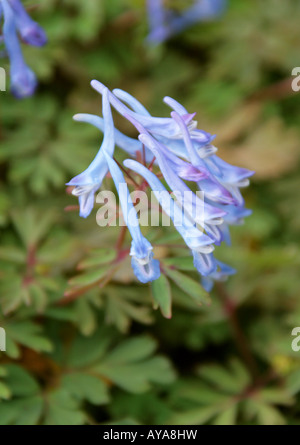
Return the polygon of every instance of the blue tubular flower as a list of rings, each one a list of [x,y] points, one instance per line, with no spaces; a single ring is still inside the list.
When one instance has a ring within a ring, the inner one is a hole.
[[[234,184],[239,187],[241,187],[249,185],[249,181],[245,181],[254,174],[254,172],[244,168],[233,166],[229,164],[217,156],[211,156],[207,161],[209,166],[214,174],[218,177],[226,184]]]
[[[216,226],[223,223],[223,218],[226,214],[226,209],[223,205],[223,212],[218,212],[216,207],[207,203],[201,203],[199,197],[193,193],[191,191],[187,185],[177,176],[175,172],[178,172],[178,166],[171,165],[164,156],[163,146],[148,134],[131,118],[128,119],[135,124],[142,133],[138,138],[152,151],[156,158],[161,171],[166,181],[181,205],[182,205],[189,216],[194,222],[202,226],[212,240],[213,240],[218,246],[223,239],[222,231]],[[199,209],[203,212],[199,215]]]
[[[139,114],[145,116],[151,116],[147,109],[135,98],[131,95],[123,90],[119,89],[113,89],[113,94],[121,100],[128,104],[133,110],[134,111]]]
[[[36,46],[40,46],[46,43],[46,37],[44,32],[27,14],[19,0],[1,0],[2,10],[4,18],[3,33],[3,39],[10,62],[11,86],[12,93],[18,98],[24,98],[30,96],[34,93],[37,86],[37,82],[36,77],[32,70],[27,66],[24,60],[19,40],[17,34],[17,29],[25,42]]]
[[[236,273],[236,270],[225,264],[217,260],[216,262],[217,270],[216,270],[211,274],[207,276],[202,277],[202,285],[207,292],[210,292],[212,289],[215,281],[226,281],[228,277],[228,276],[232,275]]]
[[[224,219],[223,225],[217,226],[221,236],[220,241],[225,241],[229,245],[231,245],[231,241],[229,227],[231,225],[240,225],[244,223],[244,218],[251,215],[253,211],[247,209],[243,205],[239,206],[226,206],[226,212],[227,212],[223,219]],[[215,204],[221,209],[224,209],[225,207],[219,204]]]
[[[236,205],[240,206],[244,206],[244,201],[240,192],[239,188],[249,186],[249,178],[255,173],[247,169],[237,167],[229,164],[219,158],[219,157],[215,155],[205,160],[207,166],[212,173],[224,187],[228,189],[236,201]]]
[[[193,144],[194,148],[200,157],[201,158],[205,158],[214,154],[218,149],[211,144],[216,136],[202,130],[197,129],[193,129],[191,132],[189,129],[189,134]],[[170,151],[179,156],[187,160],[189,159],[189,155],[186,148],[185,142],[183,139],[173,140],[160,137],[160,141],[167,145]],[[183,116],[188,114],[187,110],[179,103],[175,100],[167,96],[163,100],[166,104],[174,110],[179,116]]]
[[[160,275],[160,270],[159,261],[153,259],[152,247],[148,240],[142,235],[139,225],[138,219],[123,175],[117,164],[104,149],[103,152],[115,185],[119,193],[119,197],[124,219],[132,237],[132,241],[130,253],[132,257],[131,263],[134,272],[136,276],[142,283],[146,283],[158,279]]]
[[[190,222],[182,210],[177,205],[171,197],[168,192],[156,176],[145,167],[136,161],[130,160],[125,160],[124,165],[144,177],[150,186],[160,204],[165,212],[172,220],[176,229],[180,234],[189,248],[191,249],[194,259],[194,264],[198,271],[204,276],[212,273],[215,269],[215,261],[211,252],[213,251],[212,240],[207,236],[198,230],[196,226]]]
[[[142,176],[147,181],[160,204],[165,212],[172,220],[176,229],[180,234],[189,248],[201,252],[208,253],[212,252],[213,248],[211,239],[197,229],[196,225],[191,222],[179,206],[174,201],[167,190],[156,176],[144,166],[136,161],[128,159],[124,161],[124,165]]]
[[[123,175],[113,157],[115,144],[134,157],[138,157],[137,152],[146,152],[146,162],[150,162],[149,168],[134,160],[125,160],[125,166],[142,176],[149,185],[165,213],[170,217],[192,254],[195,267],[203,277],[203,286],[210,291],[214,281],[221,281],[235,272],[232,268],[216,260],[213,254],[214,247],[224,242],[230,244],[229,226],[241,224],[251,211],[245,208],[240,188],[246,187],[253,172],[228,164],[216,155],[217,148],[212,143],[215,136],[197,128],[197,123],[194,119],[196,113],[190,114],[182,105],[172,98],[165,97],[164,102],[173,110],[170,118],[153,117],[141,103],[125,91],[117,89],[111,92],[101,83],[95,80],[90,83],[103,97],[103,118],[94,115],[80,114],[74,116],[75,120],[89,123],[104,133],[104,140],[99,151],[91,165],[81,174],[72,179],[68,184],[76,187],[72,192],[80,198],[80,215],[86,217],[93,207],[95,191],[99,188],[105,176],[109,170],[120,194],[120,202],[126,223],[132,236],[131,254],[133,271],[140,281],[144,283],[157,279],[160,273],[158,261],[153,259],[152,246],[143,236],[138,225],[136,212],[130,199],[128,189]],[[135,126],[139,133],[138,139],[129,138],[114,128],[110,105]],[[195,182],[204,193],[204,198],[191,191],[185,181]],[[159,167],[160,171],[170,190],[170,193],[152,171],[153,164]]]
[[[130,155],[135,157],[137,152],[141,152],[143,148],[142,144],[139,140],[128,137],[118,130],[114,129],[115,144]],[[105,129],[104,119],[96,115],[86,114],[77,114],[73,116],[73,120],[80,122],[85,122],[90,124],[99,129],[103,133]],[[145,148],[146,161],[150,163],[153,158],[153,156],[149,150]]]
[[[109,99],[112,106],[123,116],[127,115],[132,117],[138,121],[142,125],[151,133],[155,135],[160,136],[166,137],[170,139],[181,139],[181,134],[180,129],[175,121],[171,118],[162,118],[143,115],[135,112],[130,109],[119,100],[113,93],[109,92]],[[190,132],[197,127],[197,122],[193,121],[194,114],[188,114],[182,117],[188,128]],[[103,94],[103,92],[106,88],[102,83],[96,80],[91,81],[91,85],[95,90],[101,94]]]
[[[47,42],[47,37],[43,28],[34,21],[27,13],[20,0],[8,0],[15,14],[15,21],[21,37],[24,42],[30,45],[39,47],[44,46]]]
[[[219,16],[224,13],[226,5],[226,0],[199,0],[183,14],[183,18],[187,25],[192,24],[198,21],[203,21],[213,19]]]
[[[149,43],[150,42],[161,42],[165,40],[168,36],[168,30],[166,29],[164,24],[165,20],[165,11],[163,5],[163,0],[147,0],[147,5],[148,17],[150,29],[150,33],[147,39]]]
[[[208,221],[212,224],[221,224],[225,212],[220,212],[215,208],[209,205],[204,206],[204,215],[198,215],[197,208],[202,209],[203,207],[199,197],[193,193],[191,191],[187,185],[180,179],[172,167],[172,162],[170,164],[164,154],[163,146],[150,135],[143,126],[138,123],[135,119],[126,115],[124,116],[134,124],[140,133],[139,140],[147,147],[151,150],[153,154],[156,158],[159,166],[164,177],[169,186],[178,200],[183,206],[194,222],[203,226],[203,221]],[[174,163],[175,165],[174,157],[171,157]]]
[[[111,103],[120,114],[124,116],[127,115],[131,116],[156,136],[159,141],[168,146],[169,151],[188,160],[189,158],[184,142],[182,139],[182,132],[179,124],[175,125],[170,118],[158,118],[152,117],[142,104],[133,97],[124,91],[116,88],[110,96]],[[194,146],[200,157],[205,157],[214,153],[218,150],[210,144],[215,137],[202,130],[197,129],[197,122],[193,120],[195,113],[191,114],[180,104],[170,97],[165,97],[164,102],[176,111],[182,118],[192,139]],[[95,80],[90,83],[101,95],[106,86]],[[117,100],[117,98],[127,103],[133,110],[128,109],[122,102]],[[148,119],[142,119],[140,115],[148,117]]]
[[[104,178],[108,172],[108,167],[104,153],[104,149],[111,156],[113,156],[115,144],[114,135],[114,125],[110,105],[108,98],[108,90],[106,89],[103,93],[103,104],[102,104],[104,123],[104,136],[102,144],[96,156],[88,168],[82,173],[73,178],[67,185],[75,187],[71,194],[79,197],[80,211],[80,216],[86,218],[92,211],[94,204],[94,193],[100,188]],[[91,120],[88,121],[93,124],[93,116],[91,116]]]
[[[11,87],[12,93],[18,98],[23,98],[33,94],[37,85],[37,81],[34,73],[26,64],[23,57],[19,41],[17,35],[15,20],[12,8],[10,6],[7,0],[2,0],[2,4],[4,16],[3,35],[5,45],[10,61]]]
[[[185,143],[191,164],[195,167],[201,170],[206,172],[207,178],[199,182],[200,189],[205,193],[207,197],[214,201],[216,201],[225,204],[231,204],[235,203],[234,199],[227,189],[221,185],[209,171],[206,166],[204,162],[199,155],[192,142],[190,135],[183,119],[178,113],[174,111],[171,114],[174,119],[180,127],[183,135],[183,139]]]
[[[217,266],[216,260],[213,254],[212,253],[208,254],[204,254],[200,252],[194,251],[192,251],[193,255],[193,263],[198,272],[202,275],[202,277],[210,276],[212,274],[216,272]]]
[[[158,44],[183,31],[190,26],[198,22],[210,20],[219,16],[223,13],[226,6],[226,0],[196,0],[194,5],[184,11],[180,14],[176,14],[174,11],[165,9],[163,5],[163,0],[148,0],[147,5],[150,33],[147,39],[149,42]]]
[[[205,157],[214,153],[217,149],[210,144],[215,137],[204,131],[194,128],[197,126],[197,122],[191,119],[195,116],[195,113],[190,115],[183,106],[173,99],[165,96],[164,102],[176,111],[182,116],[182,120],[188,122],[187,130],[193,139],[193,143],[199,156]],[[180,138],[182,136],[180,126],[178,126],[176,132],[170,135],[159,133],[161,134],[156,134],[157,139],[164,145],[168,146],[165,154],[171,159],[171,155],[174,154],[173,159],[177,159],[176,164],[183,166],[182,160],[177,158],[177,155],[189,160],[189,156],[186,152],[186,147],[184,143]],[[141,115],[151,117],[150,113],[145,108],[140,102],[123,90],[118,89],[114,89],[113,92],[117,98],[129,105],[136,114],[130,116],[142,124],[142,123],[137,114]],[[151,123],[144,121],[143,125],[151,131],[154,132]],[[204,175],[207,176],[205,172],[198,168],[202,180]],[[125,109],[121,111],[124,116],[127,114]],[[197,179],[188,179],[183,176],[184,179],[197,181]],[[190,170],[196,171],[191,165]],[[186,172],[186,168],[183,168],[182,172]],[[203,170],[205,170],[205,166],[203,164]]]

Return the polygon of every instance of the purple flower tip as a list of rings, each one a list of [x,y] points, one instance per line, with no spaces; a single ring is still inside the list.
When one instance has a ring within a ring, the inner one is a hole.
[[[24,43],[28,44],[33,46],[40,47],[44,46],[47,42],[47,38],[46,34],[42,28],[37,24],[33,22],[33,24],[23,29],[22,28],[21,37]]]
[[[36,77],[34,73],[30,68],[26,66],[23,70],[18,72],[14,75],[12,75],[11,80],[11,91],[16,98],[21,99],[33,95],[36,89],[37,85],[37,81]]]

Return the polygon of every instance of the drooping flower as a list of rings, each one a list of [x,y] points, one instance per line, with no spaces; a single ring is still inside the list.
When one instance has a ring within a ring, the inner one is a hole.
[[[134,118],[150,132],[159,138],[161,137],[174,140],[181,139],[182,135],[177,123],[171,118],[152,117],[150,114],[146,115],[140,113],[134,108],[133,103],[129,103],[132,109],[125,105],[116,95],[109,91],[108,97],[111,104],[116,110],[119,113],[123,116],[128,115]],[[190,114],[185,114],[183,118],[187,125],[189,130],[193,135],[193,131],[197,125],[197,122],[193,120],[194,115]],[[106,87],[101,82],[94,80],[90,83],[94,89],[102,95]]]
[[[169,186],[181,204],[184,205],[187,211],[196,224],[203,225],[205,220],[207,222],[212,220],[214,224],[221,224],[222,220],[221,218],[225,215],[225,213],[209,205],[205,206],[201,215],[198,215],[196,206],[198,202],[198,207],[202,209],[202,204],[199,204],[200,199],[193,193],[182,179],[174,171],[172,167],[164,153],[163,146],[150,135],[143,126],[137,123],[133,118],[128,116],[128,118],[136,127],[140,132],[139,140],[143,142],[143,144],[151,150],[155,157],[162,173]],[[190,196],[192,199],[185,199],[183,203],[181,200],[186,191],[186,196]]]
[[[183,11],[177,12],[164,6],[164,0],[147,0],[147,7],[150,32],[147,38],[148,42],[158,44],[183,31],[187,28],[198,22],[208,21],[216,18],[224,12],[226,5],[226,0],[195,0],[193,5]]]
[[[137,139],[132,138],[125,135],[117,129],[114,129],[114,137],[116,146],[117,146],[126,152],[130,155],[135,157],[137,153],[142,151],[142,143]],[[105,129],[105,123],[104,119],[99,116],[95,115],[87,114],[77,114],[73,116],[73,120],[80,122],[84,122],[88,123],[97,128],[104,133]],[[146,162],[151,162],[153,156],[149,150],[145,149]]]
[[[45,32],[41,26],[31,18],[23,6],[20,0],[8,0],[12,8],[15,15],[15,21],[16,25],[21,37],[24,42],[30,45],[39,47],[44,46],[47,42],[47,38]]]
[[[196,225],[189,220],[185,215],[182,209],[176,204],[158,178],[143,165],[133,160],[126,160],[124,163],[125,166],[130,168],[144,177],[150,186],[166,214],[172,219],[175,227],[180,234],[191,251],[194,258],[194,265],[201,275],[206,276],[211,274],[215,271],[216,267],[214,258],[211,254],[214,248],[213,245],[213,240],[197,229]]]
[[[226,264],[219,261],[216,261],[216,270],[208,276],[203,276],[201,280],[202,284],[202,285],[207,292],[210,292],[212,289],[215,281],[221,282],[222,281],[226,281],[228,277],[228,276],[232,275],[236,273],[236,270],[227,265]]]
[[[102,144],[95,158],[86,170],[72,179],[67,185],[75,187],[72,192],[73,195],[78,196],[80,208],[80,216],[86,218],[92,211],[94,204],[94,197],[95,193],[101,186],[104,178],[108,172],[108,167],[104,151],[105,151],[111,156],[113,156],[115,146],[114,131],[114,125],[110,105],[108,98],[108,88],[103,93],[103,102],[102,106],[104,126],[104,136]],[[94,120],[93,118],[89,122],[93,124]]]
[[[143,282],[151,281],[159,277],[159,265],[153,258],[152,247],[142,235],[136,221],[136,213],[130,199],[124,176],[113,157],[115,143],[133,158],[123,162],[126,167],[143,177],[156,197],[164,212],[168,215],[192,254],[195,267],[202,276],[204,288],[210,289],[215,281],[221,281],[233,273],[233,269],[214,258],[214,247],[224,242],[230,244],[229,226],[239,224],[252,212],[245,208],[240,189],[248,185],[252,171],[230,165],[217,156],[217,149],[212,143],[215,137],[197,127],[194,114],[189,113],[184,107],[172,98],[166,97],[163,101],[173,109],[170,117],[153,117],[139,101],[126,92],[118,89],[111,92],[102,84],[95,80],[90,83],[103,97],[103,118],[93,115],[80,114],[74,116],[75,120],[89,123],[104,132],[104,139],[99,151],[91,165],[81,174],[72,179],[68,184],[75,186],[73,194],[79,196],[80,208],[80,215],[86,217],[90,212],[94,203],[94,193],[101,185],[103,179],[109,170],[117,188],[121,184],[126,187],[120,199],[120,204],[133,240],[131,249],[132,265],[136,276]],[[110,106],[114,107],[116,111],[133,124],[140,134],[137,139],[126,136],[114,127]],[[153,164],[160,169],[160,173],[168,187],[169,191],[152,171]],[[199,188],[196,193],[191,190],[187,182],[191,182]],[[130,210],[134,215],[133,220],[129,220],[127,203],[129,199]],[[143,152],[143,164],[138,162],[141,158]]]
[[[80,216],[87,217],[90,213],[94,205],[94,197],[95,193],[101,186],[103,180],[107,173],[110,172],[118,192],[124,219],[132,237],[132,242],[130,251],[132,268],[136,276],[143,284],[157,279],[160,275],[160,269],[158,260],[153,259],[152,247],[148,240],[142,235],[139,225],[137,215],[132,202],[124,176],[117,164],[113,159],[115,144],[115,133],[120,138],[121,133],[117,133],[114,126],[110,105],[108,98],[108,88],[103,93],[103,121],[101,121],[101,129],[103,124],[104,137],[101,147],[93,161],[85,171],[71,180],[67,185],[74,186],[72,194],[79,197],[80,212]],[[98,127],[99,121],[95,120],[95,116],[84,115],[84,120]],[[122,135],[120,140],[124,141]]]
[[[117,164],[104,149],[104,154],[110,172],[119,194],[119,197],[124,219],[132,237],[132,242],[130,251],[132,268],[136,276],[143,284],[158,279],[160,275],[160,269],[158,260],[153,259],[152,247],[148,240],[143,236],[141,232],[137,215],[132,202],[124,176]]]
[[[3,40],[10,62],[11,90],[14,95],[18,98],[24,98],[30,96],[34,93],[37,86],[37,80],[35,74],[27,65],[23,56],[19,39],[18,32],[22,40],[27,44],[40,47],[46,44],[47,40],[45,33],[41,27],[29,17],[20,0],[0,0],[0,12],[2,11],[4,19],[3,28]]]

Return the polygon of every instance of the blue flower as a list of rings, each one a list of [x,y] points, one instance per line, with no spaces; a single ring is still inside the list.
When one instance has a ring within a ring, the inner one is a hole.
[[[144,177],[152,189],[160,204],[165,212],[172,220],[177,231],[178,231],[193,254],[195,268],[203,275],[208,275],[214,272],[216,267],[214,258],[211,254],[214,248],[212,244],[214,242],[210,238],[200,231],[199,231],[194,223],[191,223],[182,210],[174,201],[166,189],[155,175],[144,166],[133,160],[125,160],[124,165]]]
[[[15,15],[15,22],[21,37],[24,42],[30,45],[39,47],[44,46],[47,42],[47,37],[45,32],[42,27],[31,18],[26,11],[22,4],[20,0],[8,0],[12,8]]]
[[[203,276],[201,280],[202,284],[202,285],[207,292],[210,292],[212,289],[215,281],[226,281],[227,277],[236,273],[236,270],[227,265],[226,264],[219,261],[216,261],[216,263],[217,269],[211,274],[207,276]]]
[[[163,0],[147,0],[147,7],[150,33],[147,39],[148,42],[157,44],[166,40],[174,35],[178,34],[195,23],[203,21],[211,20],[219,16],[224,12],[226,5],[226,0],[195,0],[195,3],[190,7],[180,13],[177,13],[173,10],[164,8]]]
[[[147,40],[150,42],[157,43],[161,42],[167,39],[169,34],[168,30],[165,25],[165,10],[163,4],[163,0],[147,0],[147,8],[149,25],[150,29],[150,33]]]
[[[116,146],[117,146],[126,152],[130,155],[135,157],[137,152],[141,152],[143,148],[142,144],[139,140],[132,138],[128,137],[118,130],[114,128],[114,137]],[[80,122],[85,122],[90,124],[97,128],[104,133],[105,129],[104,119],[96,115],[88,114],[77,114],[73,116],[73,120]],[[151,162],[153,156],[150,151],[146,147],[145,152],[147,162]]]
[[[115,144],[129,154],[132,158],[141,159],[141,151],[145,156],[145,165],[130,158],[123,162],[125,166],[143,177],[152,190],[163,210],[168,215],[192,254],[195,267],[201,275],[205,289],[211,289],[214,281],[219,281],[234,273],[233,269],[215,259],[214,248],[224,242],[230,244],[229,226],[241,224],[251,211],[245,208],[240,189],[247,186],[254,172],[228,164],[217,156],[217,149],[213,144],[214,136],[197,128],[195,113],[191,114],[177,101],[166,96],[164,102],[173,110],[170,117],[153,117],[143,105],[127,92],[117,89],[111,92],[101,83],[95,80],[90,85],[103,96],[103,118],[94,115],[80,114],[74,116],[75,120],[89,123],[105,134],[99,151],[91,165],[82,173],[71,180],[68,184],[76,187],[72,192],[80,198],[80,215],[86,217],[93,207],[95,191],[99,189],[106,174],[110,171],[120,197],[120,202],[127,225],[132,236],[131,255],[134,272],[141,282],[154,281],[159,275],[159,263],[153,259],[152,246],[142,235],[138,223],[136,212],[130,198],[125,178],[113,157]],[[139,133],[138,139],[128,137],[114,127],[110,105],[135,126]],[[167,190],[146,162],[158,167],[169,189]],[[194,183],[199,189],[196,193],[191,190],[186,181]]]
[[[127,115],[134,118],[149,131],[155,135],[165,137],[172,139],[181,139],[181,133],[180,129],[174,119],[170,118],[166,118],[154,117],[136,112],[129,108],[120,101],[115,94],[109,92],[109,100],[112,106],[123,116]],[[183,118],[190,131],[191,131],[197,126],[197,122],[193,121],[194,114],[188,114],[183,116]],[[102,83],[96,80],[92,80],[91,84],[94,89],[101,94],[103,94],[103,91],[107,88]]]
[[[120,203],[122,210],[124,219],[132,237],[132,242],[130,251],[132,268],[136,276],[142,283],[146,283],[158,279],[160,275],[160,270],[159,261],[153,259],[152,247],[148,240],[142,235],[139,224],[136,212],[133,205],[128,189],[124,176],[117,164],[104,149],[103,152],[110,172],[119,194]]]
[[[105,155],[104,150],[111,156],[113,156],[115,145],[114,132],[115,134],[114,126],[108,95],[109,93],[107,88],[103,92],[103,102],[102,107],[104,123],[104,136],[102,144],[95,158],[86,170],[72,179],[67,185],[76,187],[72,190],[72,194],[79,197],[80,215],[85,218],[91,213],[94,205],[94,194],[101,186],[102,182],[108,171],[108,167]],[[93,115],[91,118],[86,117],[90,123],[94,123]]]
[[[17,33],[18,30],[24,42],[36,46],[41,46],[45,44],[47,39],[44,32],[41,27],[29,17],[19,0],[1,0],[2,10],[4,18],[3,31],[3,40],[10,62],[11,88],[12,93],[18,98],[24,98],[30,96],[35,92],[37,85],[37,80],[33,71],[27,66],[23,56]]]
[[[189,159],[191,163],[194,167],[198,169],[206,172],[206,178],[200,181],[199,182],[200,189],[205,193],[207,197],[214,201],[215,200],[224,204],[234,204],[234,199],[230,193],[207,168],[205,162],[200,156],[193,144],[193,142],[188,129],[184,121],[183,117],[179,115],[175,110],[171,115],[178,124],[182,132],[183,140],[185,144]]]
[[[169,163],[161,144],[146,131],[146,129],[130,116],[126,117],[132,122],[140,132],[139,140],[143,142],[143,144],[151,150],[157,161],[161,171],[167,183],[181,204],[183,204],[187,212],[194,221],[196,223],[202,225],[204,221],[216,224],[221,224],[223,220],[221,219],[225,214],[225,212],[220,211],[212,206],[203,206],[198,196],[194,194],[181,178],[176,173],[176,168],[174,172],[173,165]],[[198,209],[203,209],[203,213],[199,215]],[[183,200],[184,196],[186,199]]]

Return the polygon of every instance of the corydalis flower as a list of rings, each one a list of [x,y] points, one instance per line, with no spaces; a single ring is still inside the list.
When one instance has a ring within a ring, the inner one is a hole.
[[[101,186],[102,182],[108,171],[108,167],[105,155],[105,151],[109,156],[113,156],[115,147],[114,130],[114,125],[110,105],[108,98],[108,88],[103,93],[103,102],[102,106],[104,127],[104,136],[102,144],[96,156],[88,168],[83,172],[72,179],[67,185],[76,187],[72,190],[72,194],[79,197],[80,215],[81,216],[86,218],[92,211],[94,204],[94,194]],[[91,121],[92,125],[94,121],[92,117]]]
[[[214,249],[213,245],[213,240],[197,229],[196,225],[190,222],[183,212],[172,199],[168,192],[156,176],[144,166],[137,162],[132,160],[126,160],[124,163],[125,166],[130,168],[144,177],[150,186],[166,214],[172,219],[175,227],[180,234],[191,251],[194,258],[194,265],[201,275],[208,276],[216,271],[216,264],[213,255],[211,254]]]
[[[67,184],[75,186],[73,193],[79,197],[80,215],[85,217],[89,215],[94,205],[94,193],[100,187],[104,177],[109,171],[117,188],[121,185],[126,187],[124,192],[120,193],[120,202],[126,222],[133,239],[130,251],[134,273],[142,283],[156,279],[159,275],[159,266],[157,261],[153,260],[152,247],[142,235],[138,226],[135,210],[130,199],[123,174],[113,158],[115,144],[134,158],[125,160],[124,165],[143,178],[152,190],[164,212],[168,215],[193,256],[194,265],[202,277],[204,287],[209,291],[215,281],[222,281],[235,272],[232,268],[215,259],[214,248],[224,242],[230,244],[229,226],[243,223],[243,219],[252,212],[245,208],[240,189],[249,184],[249,177],[254,173],[246,169],[230,165],[217,156],[217,149],[212,143],[215,137],[204,131],[197,128],[195,113],[191,114],[180,104],[172,98],[167,97],[163,100],[172,110],[170,117],[153,117],[140,102],[124,91],[117,89],[112,92],[99,82],[94,80],[90,84],[103,96],[103,118],[94,115],[82,114],[74,116],[75,120],[89,123],[104,133],[104,138],[99,151],[91,165]],[[139,133],[138,139],[128,137],[114,127],[110,106],[114,107],[116,111],[135,126]],[[147,165],[148,161],[157,166],[169,189],[169,191]],[[193,192],[185,181],[193,182],[204,195]],[[138,161],[142,152],[146,161],[143,165]],[[134,211],[133,221],[128,215]]]
[[[110,172],[116,187],[119,192],[119,197],[124,219],[132,237],[132,241],[130,255],[132,258],[131,262],[133,270],[136,276],[143,284],[158,279],[160,275],[159,261],[153,259],[152,247],[148,240],[142,235],[139,225],[137,215],[132,202],[124,176],[117,164],[104,149],[103,151]]]
[[[19,0],[0,0],[0,20],[2,15],[4,19],[3,28],[3,40],[10,62],[11,88],[12,93],[18,98],[22,98],[27,97],[33,94],[37,86],[37,80],[35,74],[27,65],[24,59],[21,48],[18,33],[24,42],[30,45],[39,47],[45,45],[47,40],[44,30],[34,21],[30,17]]]
[[[150,33],[147,40],[152,43],[160,43],[177,34],[196,23],[211,20],[219,16],[223,13],[226,6],[226,0],[195,0],[192,6],[178,13],[176,11],[166,8],[164,4],[164,0],[147,0],[148,22],[149,20]]]
[[[236,273],[235,269],[232,268],[224,263],[220,262],[221,261],[216,261],[216,269],[211,274],[207,276],[203,276],[201,281],[204,288],[207,292],[210,292],[213,287],[214,283],[214,281],[226,281],[228,277],[228,276],[232,275]]]
[[[87,217],[93,208],[95,192],[99,189],[105,176],[110,172],[119,195],[120,204],[123,212],[123,216],[126,224],[132,237],[132,242],[130,252],[132,268],[136,276],[143,284],[157,279],[160,275],[160,271],[159,262],[153,258],[152,246],[149,242],[142,234],[139,225],[137,215],[132,202],[124,176],[117,163],[113,160],[113,156],[115,147],[115,139],[124,141],[121,133],[115,130],[108,96],[109,92],[107,88],[103,93],[103,101],[102,106],[103,118],[100,122],[93,116],[89,119],[87,115],[75,119],[86,121],[98,127],[103,128],[104,136],[100,149],[90,166],[82,173],[71,180],[67,185],[74,186],[72,194],[79,197],[80,212],[80,216]]]

